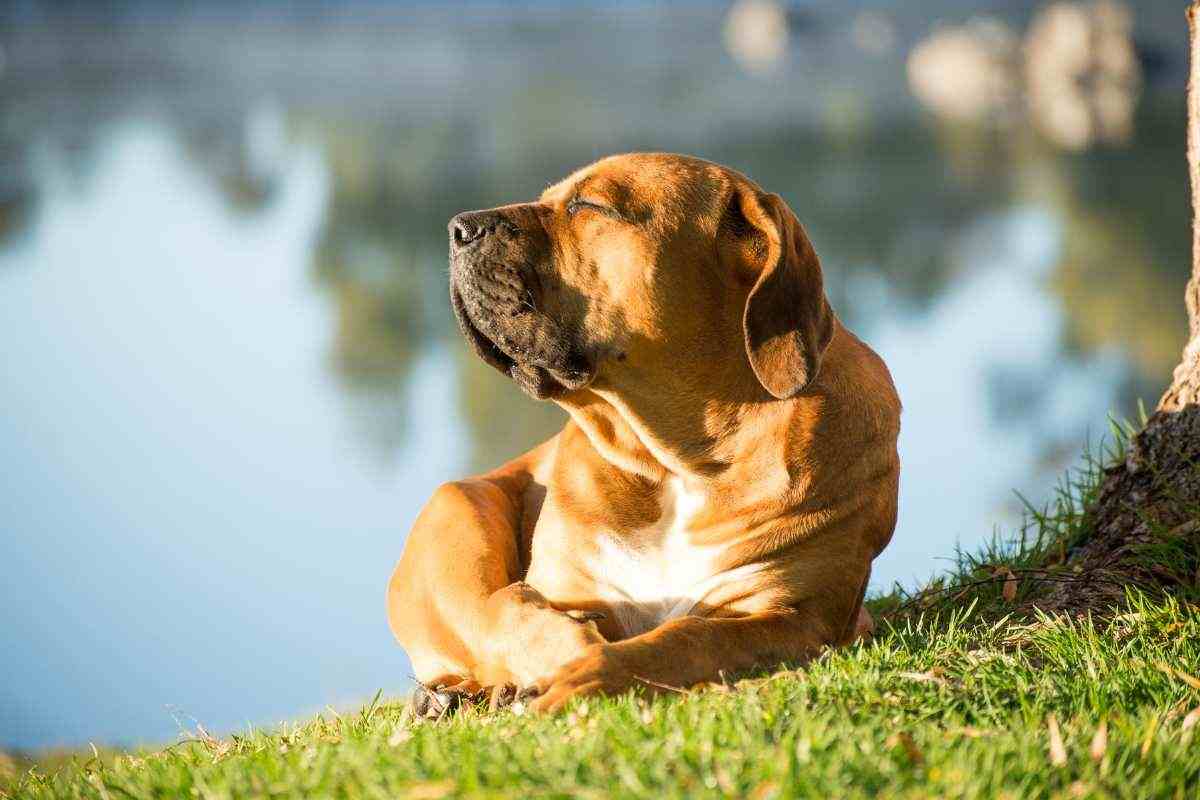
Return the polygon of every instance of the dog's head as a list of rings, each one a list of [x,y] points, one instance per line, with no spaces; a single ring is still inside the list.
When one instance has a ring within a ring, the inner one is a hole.
[[[748,396],[787,398],[800,393],[816,375],[833,329],[833,317],[824,295],[820,263],[803,228],[779,196],[765,193],[740,173],[697,159],[666,154],[634,154],[606,158],[549,188],[534,202],[460,214],[450,222],[451,299],[459,325],[477,353],[536,398],[563,398],[588,385],[643,395],[664,389],[664,376],[673,376],[689,387],[735,387]]]

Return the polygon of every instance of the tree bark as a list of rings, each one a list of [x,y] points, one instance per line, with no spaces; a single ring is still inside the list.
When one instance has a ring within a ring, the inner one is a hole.
[[[1193,2],[1186,11],[1189,29],[1190,68],[1187,95],[1187,154],[1193,215],[1192,274],[1184,292],[1189,321],[1188,340],[1171,382],[1145,426],[1129,440],[1124,461],[1107,469],[1097,499],[1087,513],[1088,536],[1069,554],[1068,563],[1082,580],[1060,584],[1039,605],[1046,609],[1080,613],[1118,607],[1124,598],[1123,585],[1200,590],[1200,567],[1194,555],[1200,552],[1200,216],[1200,2]],[[1174,552],[1175,558],[1154,558],[1151,553]]]
[[[1192,275],[1185,290],[1185,300],[1189,321],[1189,339],[1184,349],[1181,362],[1175,369],[1172,383],[1160,400],[1157,409],[1159,413],[1176,413],[1188,406],[1200,402],[1200,217],[1196,216],[1200,208],[1200,32],[1196,29],[1200,21],[1200,2],[1193,2],[1187,10],[1190,47],[1190,65],[1187,95],[1187,154],[1193,215]]]

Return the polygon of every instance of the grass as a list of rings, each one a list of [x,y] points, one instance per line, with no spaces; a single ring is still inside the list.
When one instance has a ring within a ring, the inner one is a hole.
[[[507,710],[492,714],[470,707],[441,722],[414,721],[402,702],[375,701],[353,715],[326,714],[298,724],[219,739],[198,730],[193,739],[161,749],[132,753],[88,753],[55,765],[12,765],[6,782],[0,765],[0,797],[197,797],[201,798],[670,797],[1195,797],[1200,778],[1200,612],[1188,594],[1147,594],[1131,588],[1126,606],[1113,616],[1074,618],[1045,616],[1026,603],[1046,587],[1072,580],[1065,554],[1087,535],[1087,509],[1100,481],[1100,462],[1120,454],[1108,451],[1065,480],[1049,509],[1029,513],[1025,527],[1011,543],[994,542],[976,554],[959,554],[955,570],[913,595],[898,590],[871,603],[881,625],[873,641],[826,654],[803,669],[788,669],[667,697],[626,696],[582,701],[562,716],[542,717]]]

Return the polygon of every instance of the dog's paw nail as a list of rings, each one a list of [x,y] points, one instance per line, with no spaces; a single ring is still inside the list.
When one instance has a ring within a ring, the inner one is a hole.
[[[489,708],[492,710],[508,706],[517,700],[517,692],[516,687],[510,684],[505,684],[492,687],[490,693]]]
[[[536,686],[527,686],[518,690],[515,696],[515,701],[524,703],[537,697],[541,694],[541,690]]]
[[[461,705],[462,695],[456,692],[447,691],[440,688],[431,690],[423,686],[417,686],[413,692],[411,703],[414,715],[420,718],[433,719],[438,719],[445,715],[451,714]]]
[[[426,717],[432,701],[431,692],[421,686],[417,686],[412,692],[411,701],[411,706],[414,716],[421,718]]]

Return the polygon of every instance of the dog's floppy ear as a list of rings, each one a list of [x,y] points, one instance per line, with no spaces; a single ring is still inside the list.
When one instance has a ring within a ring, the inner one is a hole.
[[[749,187],[735,187],[721,221],[718,236],[718,251],[737,262],[735,269],[742,280],[753,282],[742,314],[745,346],[751,367],[762,386],[776,399],[794,397],[817,376],[821,359],[833,333],[833,314],[825,297],[819,260],[802,226],[779,195],[761,193]]]

